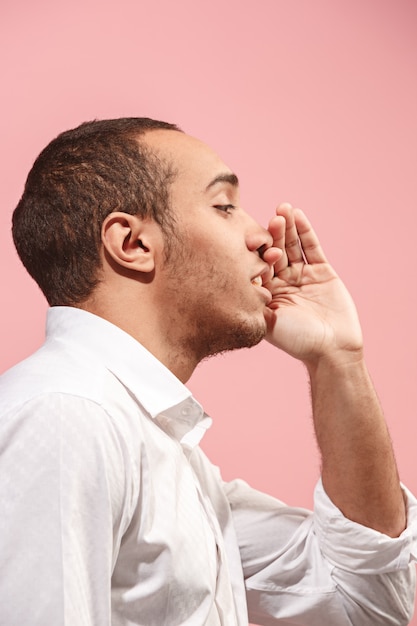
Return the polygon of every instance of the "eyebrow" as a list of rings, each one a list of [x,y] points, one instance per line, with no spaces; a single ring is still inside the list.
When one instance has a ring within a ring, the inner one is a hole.
[[[206,190],[207,191],[212,187],[217,184],[220,183],[227,183],[235,187],[239,186],[239,182],[238,178],[235,174],[231,173],[223,173],[225,174],[220,174],[217,176],[207,185]]]

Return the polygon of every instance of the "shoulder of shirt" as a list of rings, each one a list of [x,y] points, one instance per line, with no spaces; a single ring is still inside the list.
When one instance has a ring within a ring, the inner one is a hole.
[[[4,414],[10,410],[17,409],[25,404],[38,397],[58,393],[71,396],[82,397],[97,404],[102,404],[108,370],[102,364],[87,353],[82,353],[76,349],[62,353],[52,344],[46,343],[36,352],[10,369],[0,376],[0,414]]]
[[[52,307],[48,312],[45,344],[35,353],[0,376],[0,416],[11,411],[15,411],[33,399],[50,394],[57,394],[77,397],[94,402],[111,413],[122,410],[123,414],[131,413],[133,403],[136,409],[152,418],[190,399],[191,393],[176,377],[143,346],[117,326],[86,311],[70,307]]]

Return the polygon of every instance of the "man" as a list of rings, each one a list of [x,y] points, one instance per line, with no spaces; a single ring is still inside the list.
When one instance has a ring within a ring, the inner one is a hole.
[[[1,496],[0,539],[3,564],[0,582],[0,623],[9,625],[45,625],[240,626],[251,621],[261,624],[301,624],[311,626],[407,624],[412,613],[417,526],[417,502],[400,484],[385,421],[364,364],[360,326],[349,294],[327,261],[305,214],[283,203],[265,230],[240,207],[237,178],[210,148],[171,125],[141,118],[90,122],[59,136],[41,153],[30,172],[23,196],[13,216],[13,236],[21,259],[50,302],[46,343],[37,353],[5,374],[1,381],[0,474]],[[211,421],[184,385],[201,359],[221,351],[253,346],[264,338],[306,364],[311,383],[315,430],[322,457],[322,478],[316,489],[314,513],[285,505],[236,481],[226,485],[197,445]]]

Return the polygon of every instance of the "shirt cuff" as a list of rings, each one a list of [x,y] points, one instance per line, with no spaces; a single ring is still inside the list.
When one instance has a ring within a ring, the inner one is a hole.
[[[417,560],[417,500],[405,486],[401,485],[404,492],[407,509],[407,527],[399,537],[392,538],[382,533],[347,519],[333,503],[327,495],[320,479],[314,492],[314,527],[323,554],[331,564],[341,569],[355,573],[367,574],[384,573],[407,568],[410,563]]]

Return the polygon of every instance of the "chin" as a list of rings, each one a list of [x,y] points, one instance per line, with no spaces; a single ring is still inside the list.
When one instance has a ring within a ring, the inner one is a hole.
[[[266,322],[262,316],[262,320],[242,320],[226,327],[224,325],[215,332],[212,326],[210,334],[205,339],[204,343],[200,342],[202,358],[204,358],[225,352],[239,349],[252,347],[260,343],[265,336],[267,331]]]

